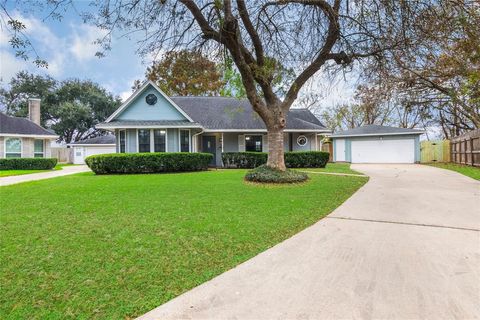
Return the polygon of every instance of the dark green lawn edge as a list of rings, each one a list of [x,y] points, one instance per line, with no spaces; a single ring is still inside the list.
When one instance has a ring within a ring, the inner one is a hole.
[[[442,169],[456,172],[463,175],[478,181],[480,181],[480,167],[477,167],[459,164],[453,163],[423,163],[423,165],[427,165],[433,167]]]

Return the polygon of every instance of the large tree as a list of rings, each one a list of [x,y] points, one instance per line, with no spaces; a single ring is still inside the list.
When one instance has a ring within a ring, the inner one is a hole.
[[[103,121],[121,104],[120,97],[115,97],[97,84],[87,80],[85,81],[74,79],[60,82],[48,76],[35,75],[22,71],[12,78],[8,87],[0,89],[0,100],[1,108],[9,115],[24,117],[28,115],[28,97],[41,98],[41,122],[43,126],[54,130],[60,137],[60,141],[68,143],[104,134],[105,132],[97,130],[93,126]]]
[[[414,0],[408,1],[386,0],[305,0],[252,1],[236,0],[210,1],[174,0],[116,0],[95,2],[98,10],[85,15],[86,19],[92,21],[98,26],[109,31],[103,41],[105,49],[110,49],[111,32],[118,30],[125,32],[141,32],[145,35],[140,43],[139,52],[145,54],[202,47],[213,53],[222,53],[231,58],[239,72],[248,100],[267,126],[269,147],[267,166],[285,170],[283,143],[283,132],[288,121],[287,114],[305,83],[323,68],[330,67],[334,64],[346,66],[361,58],[374,57],[380,61],[385,52],[400,49],[410,45],[409,38],[415,21],[420,13],[427,9],[436,0]],[[295,75],[292,80],[280,85],[286,90],[279,90],[274,80],[282,67],[294,70]],[[73,1],[52,1],[57,14]]]

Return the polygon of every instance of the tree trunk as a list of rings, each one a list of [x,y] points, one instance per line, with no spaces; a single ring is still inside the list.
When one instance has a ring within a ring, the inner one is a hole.
[[[268,155],[267,166],[278,169],[285,172],[286,168],[284,158],[284,128],[272,127],[274,128],[267,128],[268,136]]]

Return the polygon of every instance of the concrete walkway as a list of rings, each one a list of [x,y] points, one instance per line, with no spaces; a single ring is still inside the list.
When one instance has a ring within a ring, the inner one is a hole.
[[[84,172],[90,171],[87,165],[76,165],[74,166],[68,166],[64,167],[60,170],[22,175],[5,177],[0,178],[0,186],[5,186],[24,182],[40,180],[69,175]]]
[[[204,284],[180,296],[144,315],[139,319],[353,319],[476,319],[480,318],[480,183],[451,171],[421,165],[356,165],[352,168],[372,177],[363,188],[329,216],[291,238]]]

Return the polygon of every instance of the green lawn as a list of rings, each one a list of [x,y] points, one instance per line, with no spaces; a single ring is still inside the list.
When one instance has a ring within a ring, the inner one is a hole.
[[[309,182],[300,185],[268,186],[248,184],[243,181],[245,170],[220,170],[197,173],[101,176],[86,173],[4,187],[0,188],[0,245],[0,319],[58,319],[62,318],[87,319],[122,319],[138,316],[269,248],[317,221],[341,204],[366,182],[368,178],[319,175],[312,174]]]
[[[0,177],[4,177],[22,175],[36,173],[53,171],[51,170],[0,170]],[[70,166],[73,164],[57,164],[54,168],[53,170],[61,170],[61,169],[66,166]]]
[[[464,175],[472,178],[478,180],[480,180],[480,168],[471,166],[461,165],[453,163],[433,163],[427,165],[450,170],[455,171]]]
[[[351,169],[350,168],[350,163],[332,163],[328,162],[325,168],[309,168],[301,169],[299,170],[306,171],[324,172],[333,173],[337,173],[358,174],[363,174],[358,172]]]

